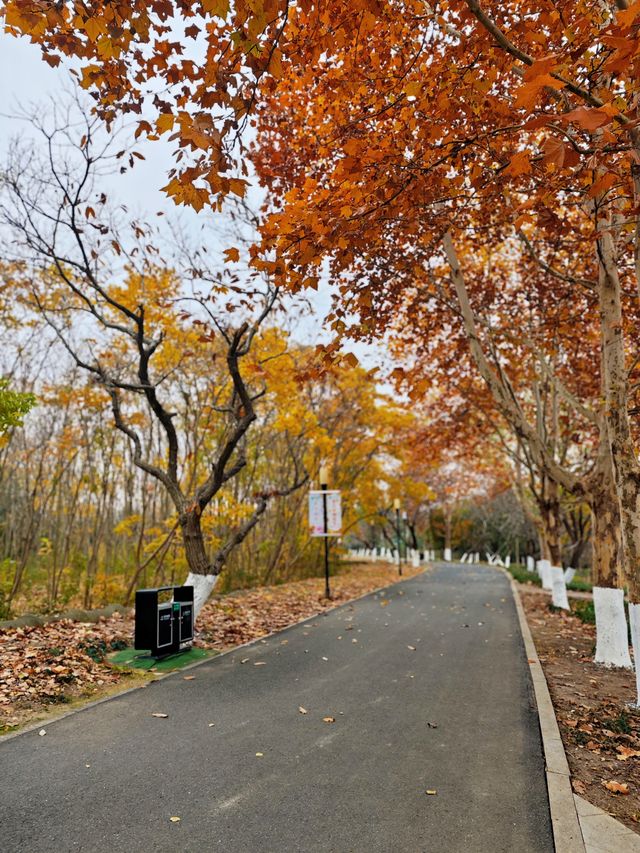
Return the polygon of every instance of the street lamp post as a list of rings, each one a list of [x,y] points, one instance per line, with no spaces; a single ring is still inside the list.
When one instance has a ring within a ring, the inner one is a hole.
[[[324,538],[324,552],[325,574],[325,598],[331,599],[330,588],[329,559],[329,546],[328,523],[327,503],[328,473],[328,467],[323,464],[320,468],[319,479],[322,492],[323,510]]]
[[[397,553],[398,571],[400,576],[402,576],[401,554],[400,549],[400,499],[394,499],[394,504],[396,523],[396,533]]]

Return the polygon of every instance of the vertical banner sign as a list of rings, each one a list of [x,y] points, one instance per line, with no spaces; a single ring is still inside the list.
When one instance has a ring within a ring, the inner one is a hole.
[[[309,495],[309,523],[311,536],[315,537],[334,536],[340,536],[342,531],[341,494],[340,490],[310,490]],[[327,521],[328,531],[324,530],[323,494],[326,496],[327,506]]]

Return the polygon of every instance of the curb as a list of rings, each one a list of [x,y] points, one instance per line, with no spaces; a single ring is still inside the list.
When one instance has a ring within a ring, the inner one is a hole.
[[[555,849],[557,853],[587,853],[570,779],[570,772],[546,680],[523,609],[518,590],[512,577],[508,575],[515,604],[532,680],[538,713],[546,767],[546,776]]]
[[[0,750],[3,744],[13,739],[58,722],[68,717],[75,715],[102,704],[118,699],[126,694],[145,689],[163,680],[183,673],[195,668],[235,653],[243,649],[266,642],[270,638],[349,606],[355,602],[376,594],[411,580],[432,568],[432,564],[427,564],[422,571],[414,575],[374,589],[346,601],[334,607],[328,608],[297,622],[293,622],[283,627],[262,636],[208,657],[171,672],[160,674],[153,673],[154,678],[144,683],[127,688],[108,696],[86,702],[79,707],[71,709],[54,717],[44,719],[26,724],[15,731],[0,736]]]

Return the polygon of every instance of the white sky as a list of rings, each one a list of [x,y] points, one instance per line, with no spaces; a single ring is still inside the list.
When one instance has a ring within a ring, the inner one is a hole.
[[[69,87],[68,67],[63,63],[54,70],[41,59],[40,50],[25,39],[17,39],[0,31],[0,160],[4,160],[9,141],[18,134],[26,132],[24,122],[12,117],[20,109],[35,104],[44,104],[61,89]],[[170,145],[162,140],[154,142],[137,141],[136,148],[144,154],[145,160],[137,163],[134,169],[123,176],[113,176],[105,189],[110,196],[127,205],[130,211],[144,218],[161,211],[172,217],[179,216],[183,228],[196,237],[210,216],[204,211],[199,214],[183,208],[179,212],[159,189],[167,183],[167,174],[172,164],[172,150]],[[302,337],[307,344],[328,339],[322,334],[323,318],[331,302],[326,284],[318,293],[309,293],[309,299],[314,308],[314,316],[304,320],[304,328],[300,328],[296,337]],[[370,367],[380,363],[382,356],[381,349],[359,345],[346,345]],[[228,238],[221,237],[220,251],[229,245]],[[220,222],[220,230],[225,231],[226,223]],[[213,232],[209,226],[208,235]]]

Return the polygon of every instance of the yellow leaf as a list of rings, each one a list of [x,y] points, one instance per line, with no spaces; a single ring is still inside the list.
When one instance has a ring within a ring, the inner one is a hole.
[[[163,133],[173,128],[175,121],[175,116],[170,113],[162,113],[156,121],[156,126],[159,132]]]
[[[243,198],[246,192],[247,185],[247,181],[240,179],[229,179],[229,188],[231,192],[237,195],[241,198]]]
[[[201,0],[202,7],[205,12],[215,16],[223,18],[226,17],[229,11],[229,0]]]
[[[604,787],[613,793],[624,795],[629,795],[629,788],[627,783],[619,783],[615,781],[611,780],[602,783]]]

